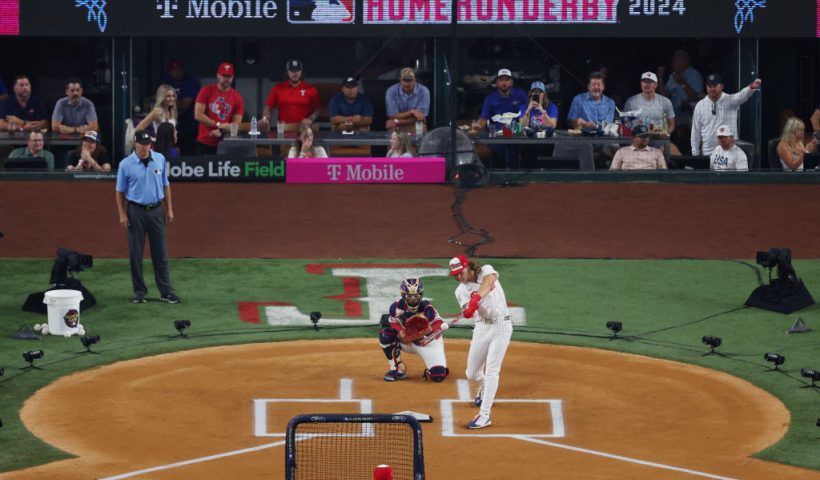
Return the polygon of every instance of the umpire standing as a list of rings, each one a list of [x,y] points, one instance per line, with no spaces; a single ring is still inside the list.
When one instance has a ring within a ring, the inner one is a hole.
[[[151,134],[146,130],[140,130],[135,133],[133,153],[122,160],[119,164],[116,187],[116,200],[119,216],[119,223],[127,229],[133,292],[133,303],[146,303],[147,288],[143,278],[142,262],[146,233],[149,239],[156,284],[160,293],[160,300],[169,303],[178,303],[182,300],[174,293],[171,283],[166,238],[166,223],[171,223],[174,218],[170,185],[167,174],[167,164],[164,156],[151,150]]]

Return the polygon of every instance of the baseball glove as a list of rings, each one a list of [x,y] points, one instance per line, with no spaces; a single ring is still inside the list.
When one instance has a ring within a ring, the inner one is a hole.
[[[422,314],[417,314],[407,320],[404,325],[404,337],[407,342],[411,342],[419,339],[429,332],[429,320]]]

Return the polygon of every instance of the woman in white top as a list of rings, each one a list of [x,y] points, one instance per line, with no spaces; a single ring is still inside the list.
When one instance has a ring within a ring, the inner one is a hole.
[[[137,125],[136,130],[148,129],[149,125],[153,126],[154,132],[156,132],[159,125],[166,122],[170,123],[175,126],[177,125],[178,112],[177,101],[177,94],[174,88],[166,83],[158,87],[155,98],[155,105],[151,112]]]
[[[811,153],[817,146],[817,139],[813,139],[808,143],[804,143],[805,125],[803,121],[796,117],[790,117],[784,126],[780,141],[777,147],[777,153],[784,171],[803,171],[804,153]]]
[[[314,134],[310,126],[304,125],[300,125],[297,138],[295,143],[290,149],[286,158],[328,158],[328,155],[322,146],[316,146],[313,144]]]
[[[412,143],[409,136],[406,132],[401,132],[393,131],[390,138],[390,147],[387,153],[386,157],[391,158],[408,157],[412,157],[414,156]]]

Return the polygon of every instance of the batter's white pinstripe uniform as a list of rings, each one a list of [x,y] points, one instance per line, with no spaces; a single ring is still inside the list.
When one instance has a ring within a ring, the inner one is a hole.
[[[481,415],[489,416],[498,389],[501,365],[510,342],[513,330],[505,294],[497,278],[491,291],[481,299],[475,317],[475,326],[468,355],[466,375],[469,380],[478,383],[482,391]],[[467,307],[472,293],[478,290],[485,276],[493,274],[500,276],[491,265],[484,265],[478,274],[476,282],[460,283],[456,289],[455,296],[462,310]]]

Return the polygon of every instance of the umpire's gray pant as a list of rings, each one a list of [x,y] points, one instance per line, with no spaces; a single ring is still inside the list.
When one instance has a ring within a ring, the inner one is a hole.
[[[143,277],[143,256],[146,233],[150,244],[152,262],[156,284],[162,296],[173,291],[171,283],[165,231],[165,219],[164,208],[160,206],[156,208],[149,209],[128,203],[127,213],[129,222],[128,231],[128,242],[133,290],[135,294],[147,294],[147,289]]]

